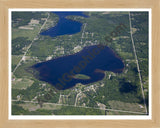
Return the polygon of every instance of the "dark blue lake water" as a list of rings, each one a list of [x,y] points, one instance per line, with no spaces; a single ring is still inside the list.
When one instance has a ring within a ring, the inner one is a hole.
[[[124,65],[121,59],[117,56],[115,54],[109,47],[105,46],[97,45],[92,45],[94,46],[90,46],[86,47],[81,51],[73,55],[66,56],[40,63],[37,64],[32,67],[35,69],[39,72],[39,76],[35,76],[42,81],[45,81],[56,87],[57,89],[62,90],[70,88],[74,86],[78,83],[87,84],[95,82],[103,79],[105,75],[104,71],[111,71],[116,73],[120,73],[123,71]],[[75,79],[74,76],[76,74],[82,74],[86,75],[90,77],[90,79]]]
[[[80,52],[79,52],[75,54],[61,57],[47,61],[36,64],[32,66],[33,70],[35,70],[39,72],[34,76],[39,80],[47,82],[54,86],[59,90],[63,90],[71,88],[77,84],[78,83],[87,84],[95,82],[103,79],[105,75],[104,71],[111,71],[116,73],[120,73],[122,72],[124,67],[124,63],[122,61],[109,47],[100,45],[94,45],[83,48]],[[46,31],[42,32],[41,35],[48,35],[52,37],[54,37],[67,34],[73,34],[79,32],[80,32],[82,24],[82,23],[75,21],[66,19],[65,17],[69,15],[76,15],[86,17],[88,17],[81,12],[53,12],[56,13],[59,17],[59,21],[55,27],[51,28]],[[77,74],[82,74],[86,75],[90,77],[90,79],[76,79],[74,76]]]
[[[87,18],[88,16],[84,14],[82,13],[84,12],[52,12],[55,13],[57,16],[58,14],[59,19],[58,24],[57,22],[56,26],[52,27],[45,31],[40,33],[42,35],[47,35],[53,37],[59,36],[62,35],[67,35],[65,34],[69,35],[74,34],[81,31],[82,23],[68,19],[67,20],[66,16],[70,16],[73,15],[85,17]]]

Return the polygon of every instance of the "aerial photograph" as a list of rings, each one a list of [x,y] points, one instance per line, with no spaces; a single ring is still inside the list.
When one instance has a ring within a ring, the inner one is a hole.
[[[36,11],[11,11],[11,94],[11,115],[84,115],[136,115],[149,115],[149,32],[149,11],[82,11]]]

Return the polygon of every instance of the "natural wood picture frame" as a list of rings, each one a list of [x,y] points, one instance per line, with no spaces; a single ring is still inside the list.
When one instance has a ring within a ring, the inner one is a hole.
[[[6,1],[2,0],[0,2],[0,30],[0,70],[0,83],[1,87],[0,92],[0,127],[5,128],[14,127],[18,128],[25,127],[75,127],[116,127],[114,128],[121,127],[142,127],[149,128],[151,127],[156,128],[160,127],[160,117],[159,119],[160,113],[160,90],[159,86],[160,82],[159,77],[159,60],[158,56],[159,54],[158,43],[160,40],[159,33],[160,35],[159,25],[160,27],[160,19],[159,15],[160,11],[160,0],[147,0],[137,1],[117,0],[113,2],[108,0],[104,1],[96,1],[92,0],[87,2],[83,0],[73,1],[56,0],[52,1],[47,0],[45,1],[39,0],[34,1],[30,0],[31,1],[10,0]],[[130,120],[9,120],[8,115],[9,117],[8,105],[9,107],[8,96],[8,83],[9,79],[8,74],[9,56],[8,51],[9,47],[8,44],[9,38],[8,40],[9,30],[8,26],[9,16],[9,8],[66,8],[152,8],[152,25],[151,29],[152,35],[152,112],[151,114],[153,119],[149,120],[134,120],[136,119]]]

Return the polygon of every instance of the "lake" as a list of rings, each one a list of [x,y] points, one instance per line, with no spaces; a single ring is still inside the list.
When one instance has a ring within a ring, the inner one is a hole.
[[[102,45],[91,45],[93,46],[89,46],[85,47],[79,52],[72,55],[65,56],[54,59],[36,64],[32,66],[32,69],[35,70],[35,77],[40,80],[48,83],[52,85],[57,89],[59,90],[63,90],[68,89],[74,87],[77,83],[86,84],[92,83],[101,80],[105,77],[105,71],[109,71],[117,73],[119,73],[123,72],[124,66],[124,64],[122,60],[115,54],[113,50],[106,46]],[[89,17],[80,12],[53,12],[59,16],[59,20],[56,26],[49,29],[41,33],[41,35],[45,35],[49,36],[54,37],[67,34],[74,34],[81,31],[81,29],[82,23],[75,21],[67,19],[66,20],[66,16],[73,15],[82,16],[86,18]],[[77,74],[82,74],[88,76],[89,79],[78,79],[74,76]]]
[[[81,16],[87,18],[88,16],[84,14],[82,13],[84,12],[52,12],[55,13],[57,16],[58,14],[59,19],[58,24],[57,22],[56,26],[52,27],[47,30],[40,33],[42,35],[47,35],[53,37],[59,36],[62,35],[67,35],[65,34],[69,35],[74,34],[81,31],[82,23],[78,22],[79,21],[74,21],[66,18],[66,16],[76,15],[77,16]]]
[[[94,45],[83,48],[80,52],[79,52],[75,54],[61,57],[47,61],[36,64],[31,67],[35,70],[40,74],[36,75],[36,76],[39,80],[47,82],[54,86],[59,90],[63,90],[68,89],[76,85],[77,83],[86,84],[92,83],[103,79],[105,75],[104,71],[111,71],[116,73],[120,73],[122,72],[124,67],[124,63],[122,61],[109,47],[100,45]],[[82,74],[86,75],[90,77],[90,79],[77,79],[73,76],[77,74]]]

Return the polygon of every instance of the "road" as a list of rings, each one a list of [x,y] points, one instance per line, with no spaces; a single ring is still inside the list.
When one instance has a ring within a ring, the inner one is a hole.
[[[133,48],[134,53],[136,61],[138,73],[139,75],[140,82],[142,94],[143,99],[146,113],[147,115],[147,109],[145,101],[145,97],[143,87],[141,75],[139,65],[137,56],[134,42],[132,33],[132,29],[131,16],[129,11],[129,17],[130,31],[131,37]]]
[[[76,106],[78,97],[81,93],[81,90],[77,95],[75,101],[75,105],[73,106]]]
[[[108,109],[99,108],[93,107],[79,106],[71,105],[67,104],[63,104],[55,103],[44,102],[43,104],[57,105],[64,106],[76,107],[83,108],[89,108],[101,110],[111,111],[120,112],[131,113],[136,114],[140,114],[144,115],[147,113],[140,112],[128,111],[122,110]],[[21,100],[22,102],[29,103],[34,103],[38,104],[38,101],[25,101]],[[12,102],[18,102],[18,100],[12,100]]]
[[[30,44],[27,48],[27,49],[19,62],[13,71],[12,74],[14,74],[14,73],[21,64],[21,63],[23,60],[23,59],[26,55],[28,51],[31,47],[34,41],[40,33],[42,29],[45,25],[50,15],[48,12],[48,17],[47,18],[43,24],[38,32],[38,33],[35,38],[34,38]]]
[[[61,96],[61,92],[60,94],[58,103],[60,104]]]
[[[82,32],[81,41],[80,43],[82,44],[82,39],[84,38],[84,34],[86,26],[87,23],[84,23],[84,27]]]

